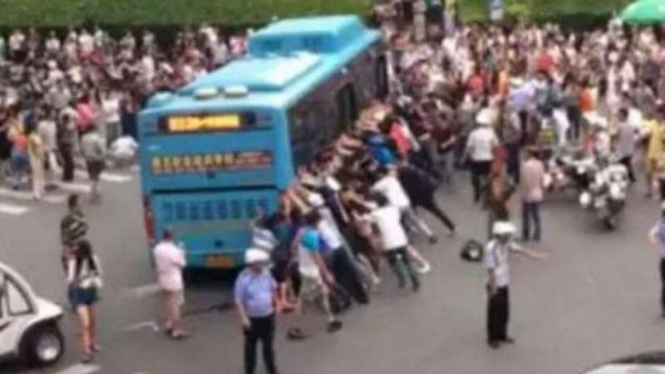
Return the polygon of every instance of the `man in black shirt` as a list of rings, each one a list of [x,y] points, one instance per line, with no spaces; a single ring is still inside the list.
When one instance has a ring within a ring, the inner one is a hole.
[[[447,228],[451,236],[455,235],[457,230],[456,226],[443,210],[438,205],[435,198],[436,190],[436,184],[425,172],[403,161],[400,165],[398,176],[401,184],[412,203],[413,208],[416,209],[420,207],[428,211],[439,219]]]

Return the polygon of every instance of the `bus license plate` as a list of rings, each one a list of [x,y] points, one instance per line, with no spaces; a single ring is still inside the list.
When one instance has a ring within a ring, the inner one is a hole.
[[[233,268],[235,265],[234,259],[229,256],[225,256],[216,255],[212,256],[208,256],[206,259],[206,267],[211,268]]]

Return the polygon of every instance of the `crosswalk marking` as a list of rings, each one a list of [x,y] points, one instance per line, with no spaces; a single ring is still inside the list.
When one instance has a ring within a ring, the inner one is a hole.
[[[26,207],[10,204],[4,203],[0,203],[0,213],[12,215],[16,216],[21,215],[29,211],[30,209]]]
[[[102,172],[100,179],[103,181],[114,183],[125,183],[131,181],[133,177],[129,175],[126,175],[106,172]],[[88,174],[86,171],[79,169],[75,170],[75,175],[80,178],[87,180],[88,178]]]
[[[90,374],[96,372],[100,370],[100,366],[88,364],[75,364],[64,369],[54,374]]]
[[[0,197],[5,197],[11,199],[27,201],[33,201],[34,199],[32,193],[27,191],[17,191],[6,188],[0,187]],[[42,201],[53,204],[60,204],[64,202],[66,198],[61,195],[50,195],[47,193],[43,196]]]
[[[85,183],[67,182],[58,182],[54,183],[56,184],[58,188],[72,192],[83,193],[90,193],[91,188],[89,184]]]

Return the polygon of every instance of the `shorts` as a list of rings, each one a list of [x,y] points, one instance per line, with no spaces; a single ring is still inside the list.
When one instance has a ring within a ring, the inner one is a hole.
[[[166,290],[162,290],[164,297],[170,297],[177,306],[181,306],[184,305],[185,301],[184,292],[183,290],[173,291]]]
[[[104,161],[88,161],[87,164],[87,168],[89,177],[91,181],[95,181],[95,182],[99,181],[100,177],[101,174],[105,167],[105,165]]]
[[[81,306],[90,306],[95,304],[99,299],[98,290],[94,287],[87,288],[75,287],[72,291],[70,296],[71,300],[70,300],[74,308]]]
[[[301,282],[300,297],[304,300],[310,302],[314,301],[319,298],[328,295],[329,291],[327,286],[323,280],[320,276],[316,277],[308,276],[301,274]]]

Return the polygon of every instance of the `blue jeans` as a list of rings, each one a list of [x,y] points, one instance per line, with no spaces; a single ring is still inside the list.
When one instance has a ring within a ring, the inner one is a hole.
[[[540,202],[522,202],[522,239],[526,241],[531,240],[531,224],[533,223],[534,227],[533,234],[533,240],[539,241],[541,238],[541,225],[539,207],[540,209]]]
[[[12,174],[14,178],[14,186],[19,186],[28,175],[30,166],[28,156],[26,152],[22,151],[18,151],[14,150],[11,155],[11,164]]]

